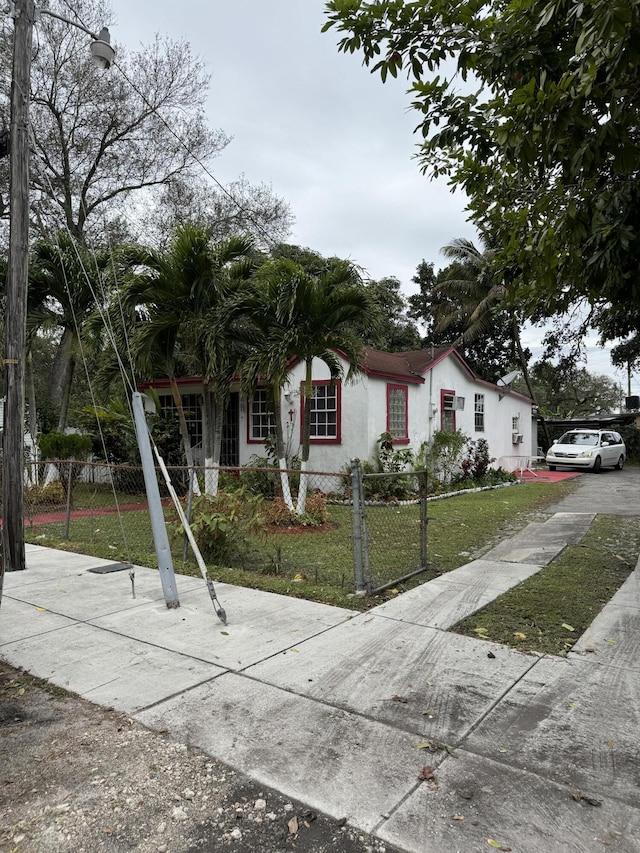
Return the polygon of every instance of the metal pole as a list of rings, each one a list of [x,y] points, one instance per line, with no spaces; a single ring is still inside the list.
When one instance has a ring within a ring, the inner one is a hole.
[[[3,431],[3,453],[2,502],[3,525],[2,534],[3,568],[0,568],[0,602],[2,593],[3,571],[25,570],[24,517],[24,420],[26,329],[26,311],[28,275],[29,225],[29,142],[28,138],[29,116],[30,74],[34,12],[34,0],[16,0],[14,7],[14,36],[11,96],[10,151],[10,233],[9,258],[5,302],[5,329],[4,374],[5,401]]]
[[[73,458],[69,462],[67,486],[66,507],[66,512],[64,536],[65,541],[69,539],[70,529],[71,494],[71,485],[73,466]]]
[[[191,518],[192,504],[194,489],[194,472],[193,468],[189,468],[189,479],[187,503],[186,516],[187,522],[190,523]],[[183,547],[183,562],[187,561],[189,538],[185,529]]]
[[[167,608],[171,609],[180,607],[168,537],[162,507],[151,447],[141,394],[135,391],[132,396],[132,401],[136,432],[141,459],[155,548],[165,601]]]
[[[418,474],[419,482],[420,512],[420,565],[423,570],[427,568],[427,562],[428,558],[427,549],[428,542],[427,531],[428,526],[427,507],[428,485],[428,475],[426,469]]]
[[[368,556],[366,552],[366,536],[363,527],[362,485],[361,470],[359,460],[352,460],[351,467],[352,501],[353,530],[355,591],[357,596],[364,596],[368,591],[366,580],[368,576]]]

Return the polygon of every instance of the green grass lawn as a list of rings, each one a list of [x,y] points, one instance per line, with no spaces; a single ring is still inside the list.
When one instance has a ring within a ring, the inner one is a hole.
[[[272,532],[248,542],[246,550],[231,566],[209,566],[210,576],[219,580],[354,608],[366,608],[382,598],[354,599],[351,507],[329,506],[330,524],[326,529]],[[497,490],[457,496],[451,499],[429,502],[428,549],[428,571],[398,589],[404,589],[462,565],[480,555],[501,538],[509,535],[543,514],[546,507],[559,500],[576,485],[574,479],[552,484],[537,483],[517,485]],[[139,565],[157,566],[147,511],[72,519],[69,540],[63,540],[63,523],[29,526],[26,530],[27,541],[115,560],[128,560]],[[420,566],[418,507],[391,507],[370,508],[367,521],[371,550],[371,570],[377,582],[390,581]],[[200,574],[190,552],[184,562],[182,541],[174,541],[172,547],[176,572],[194,575]],[[74,493],[74,508],[80,507]]]
[[[636,518],[599,515],[594,521],[580,543],[566,548],[559,557],[538,573],[497,598],[482,610],[455,626],[455,632],[492,640],[523,650],[564,655],[626,579],[635,566],[640,552],[640,527]]]

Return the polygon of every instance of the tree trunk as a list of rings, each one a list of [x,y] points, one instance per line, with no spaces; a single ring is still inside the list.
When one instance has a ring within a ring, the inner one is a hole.
[[[51,401],[59,407],[58,431],[63,432],[66,426],[71,389],[76,361],[77,337],[71,329],[65,327],[53,364],[51,376]]]
[[[302,437],[301,470],[296,511],[298,515],[304,514],[306,506],[306,497],[308,486],[308,477],[307,473],[310,445],[311,400],[313,395],[312,376],[312,360],[307,358],[306,365],[306,371],[304,387],[304,413]]]
[[[195,467],[192,448],[182,401],[182,397],[180,393],[174,375],[169,376],[170,385],[174,402],[178,416],[180,432],[188,468],[191,473]],[[197,476],[193,477],[193,491],[195,495],[200,495],[200,490]]]
[[[281,401],[281,390],[279,386],[273,388],[274,414],[276,429],[276,452],[279,466],[283,500],[290,511],[295,512],[291,494],[290,485],[287,471],[288,465],[285,451],[283,433]]]
[[[532,388],[527,361],[525,357],[521,342],[518,319],[514,313],[511,319],[513,341],[517,356],[523,375],[524,380],[530,397],[540,412],[540,408]],[[551,439],[548,427],[544,416],[540,415],[547,445],[550,446]]]
[[[224,407],[220,405],[213,390],[205,385],[203,392],[203,443],[205,471],[204,476],[204,493],[215,497],[218,493],[219,471]]]

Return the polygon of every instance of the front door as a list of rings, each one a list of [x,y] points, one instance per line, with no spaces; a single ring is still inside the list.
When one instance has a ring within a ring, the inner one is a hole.
[[[232,392],[224,416],[222,432],[220,465],[228,467],[239,467],[239,392]]]

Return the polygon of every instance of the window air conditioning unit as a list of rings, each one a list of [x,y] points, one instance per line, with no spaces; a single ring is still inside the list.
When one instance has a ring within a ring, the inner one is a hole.
[[[524,435],[517,432],[513,432],[512,435],[512,442],[514,445],[517,444],[522,444],[524,440]]]

